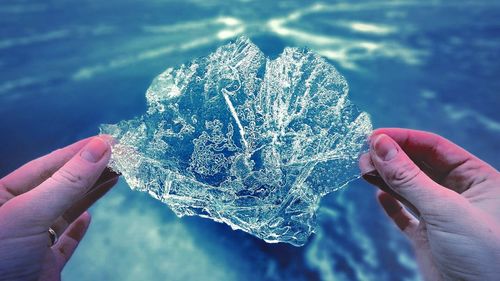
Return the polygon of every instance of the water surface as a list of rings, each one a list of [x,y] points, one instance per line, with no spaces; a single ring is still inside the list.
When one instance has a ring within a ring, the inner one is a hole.
[[[146,109],[144,92],[154,77],[165,69],[210,53],[218,46],[240,35],[247,35],[269,56],[276,56],[286,46],[306,46],[330,60],[349,81],[351,99],[371,115],[376,127],[408,127],[436,132],[456,142],[498,168],[500,164],[500,94],[499,65],[500,35],[500,3],[493,1],[330,1],[124,1],[65,1],[3,0],[0,7],[0,125],[2,135],[0,176],[25,162],[76,140],[97,133],[98,124],[116,122],[142,113]],[[346,190],[324,197],[320,211],[318,232],[305,247],[266,243],[240,231],[232,231],[227,226],[199,218],[176,218],[167,207],[144,194],[131,192],[123,181],[92,209],[93,223],[85,239],[63,273],[64,278],[70,280],[418,280],[415,263],[408,244],[384,216],[374,200],[374,190],[362,181],[354,181]]]

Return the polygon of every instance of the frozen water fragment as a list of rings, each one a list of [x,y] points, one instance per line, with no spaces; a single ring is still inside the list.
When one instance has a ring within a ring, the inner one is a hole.
[[[348,99],[348,85],[336,69],[322,58],[308,50],[288,48],[275,60],[267,59],[259,49],[246,38],[240,38],[236,42],[225,45],[206,57],[197,59],[176,69],[169,68],[155,79],[146,93],[148,111],[142,116],[113,125],[101,125],[101,132],[114,136],[119,141],[113,148],[111,167],[122,174],[132,189],[145,191],[168,205],[178,216],[197,215],[228,224],[234,229],[241,229],[269,242],[284,242],[302,246],[314,230],[316,210],[321,196],[345,186],[348,181],[358,178],[357,159],[372,128],[369,116],[364,112],[360,112]]]

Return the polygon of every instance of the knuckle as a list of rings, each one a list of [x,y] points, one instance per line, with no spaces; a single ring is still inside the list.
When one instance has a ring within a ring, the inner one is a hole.
[[[4,180],[0,178],[0,191],[4,191],[10,193],[10,189],[5,185]]]
[[[48,155],[43,157],[38,158],[26,164],[27,166],[37,178],[41,181],[43,181],[49,178],[56,172],[59,167],[47,163],[46,159],[51,155],[55,152],[53,152]]]
[[[2,179],[0,179],[0,207],[2,206],[8,201],[14,198],[15,196],[15,194],[4,184]]]
[[[58,251],[63,258],[64,260],[68,261],[70,257],[70,255],[69,255],[67,247],[63,246],[62,246],[58,248]]]
[[[414,184],[414,180],[419,176],[422,171],[414,164],[412,163],[405,163],[398,165],[389,176],[389,181],[395,186],[405,187],[406,186],[411,186]]]
[[[55,172],[54,169],[47,169],[42,168],[38,169],[38,178],[42,180],[42,181],[51,177],[54,173]]]
[[[58,183],[66,185],[75,186],[85,186],[87,183],[86,179],[80,173],[72,171],[68,169],[63,168],[58,171],[51,176],[51,179]]]
[[[57,249],[60,254],[66,262],[70,259],[75,249],[78,247],[79,241],[76,240],[68,236],[64,236],[60,241],[61,241],[61,243]]]

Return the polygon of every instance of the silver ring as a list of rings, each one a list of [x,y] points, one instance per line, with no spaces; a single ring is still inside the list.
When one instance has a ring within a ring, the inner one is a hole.
[[[51,228],[49,228],[48,231],[49,236],[51,241],[51,245],[49,246],[52,246],[56,244],[59,238],[56,232]]]

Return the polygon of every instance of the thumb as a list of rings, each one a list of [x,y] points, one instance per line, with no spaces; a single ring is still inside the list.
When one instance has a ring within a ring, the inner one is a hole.
[[[18,215],[15,216],[20,223],[43,229],[50,227],[59,216],[63,215],[65,211],[84,196],[94,184],[105,168],[110,158],[111,152],[109,143],[103,135],[99,137],[95,137],[72,158],[49,178],[30,191],[19,196],[10,201],[16,200],[17,211],[11,210]]]
[[[387,185],[394,191],[406,199],[418,209],[423,217],[427,214],[434,215],[441,213],[443,204],[457,200],[449,200],[459,196],[456,193],[440,185],[427,176],[407,155],[395,141],[385,134],[380,134],[372,137],[370,155],[374,166]]]

